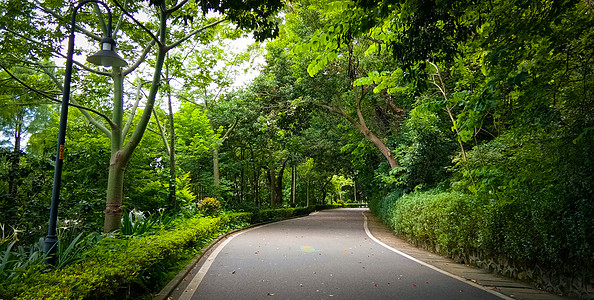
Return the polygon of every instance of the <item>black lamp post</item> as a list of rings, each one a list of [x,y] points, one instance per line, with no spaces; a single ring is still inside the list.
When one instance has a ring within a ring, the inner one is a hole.
[[[69,100],[70,96],[70,89],[73,65],[74,35],[76,16],[78,9],[84,5],[93,2],[101,5],[107,10],[108,18],[107,37],[101,40],[101,50],[86,59],[91,63],[97,65],[116,67],[122,67],[128,65],[120,56],[115,53],[115,42],[112,37],[112,18],[110,9],[106,4],[98,0],[86,0],[79,3],[74,9],[70,26],[70,33],[68,45],[61,111],[59,127],[58,140],[54,172],[54,180],[53,185],[49,221],[48,234],[45,239],[44,251],[50,259],[46,262],[53,264],[54,260],[53,257],[56,251],[56,245],[58,241],[56,232],[58,207],[61,182],[61,178],[64,154],[64,149]]]

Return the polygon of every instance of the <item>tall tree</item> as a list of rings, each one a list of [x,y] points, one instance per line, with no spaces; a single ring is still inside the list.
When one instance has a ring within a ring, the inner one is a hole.
[[[124,176],[126,166],[143,135],[149,121],[161,82],[161,75],[165,59],[168,52],[191,40],[200,41],[208,41],[210,36],[209,31],[214,27],[226,21],[234,22],[241,28],[253,30],[256,38],[263,39],[275,35],[276,27],[273,18],[275,13],[282,5],[280,1],[272,0],[257,4],[258,9],[254,10],[253,3],[211,1],[170,3],[165,1],[150,1],[148,10],[142,3],[124,3],[114,2],[119,11],[118,20],[114,29],[114,36],[126,41],[119,47],[128,59],[136,53],[132,50],[142,49],[128,68],[115,68],[110,72],[94,70],[80,64],[78,66],[97,75],[110,77],[113,83],[113,90],[111,118],[107,118],[105,114],[101,114],[101,119],[97,119],[84,110],[80,110],[90,122],[99,128],[111,141],[111,155],[107,191],[104,229],[105,233],[119,228],[122,211]],[[124,120],[124,78],[139,67],[146,57],[151,56],[153,76],[143,112],[131,132],[124,131]],[[77,24],[87,24],[91,27],[99,27],[103,32],[102,36],[89,31],[82,25],[77,25],[77,31],[97,42],[106,34],[106,27],[99,8],[95,4],[93,13],[99,18],[89,18],[87,14],[81,13]],[[63,24],[69,12],[58,4],[47,3],[43,4],[35,2],[34,11]],[[15,27],[12,31],[9,26],[9,36],[38,42],[21,33]],[[210,11],[219,12],[218,17],[209,18],[205,15]],[[139,21],[139,15],[146,16],[145,21]],[[61,86],[60,80],[56,78],[56,85]],[[73,98],[73,104],[78,105],[77,100]]]

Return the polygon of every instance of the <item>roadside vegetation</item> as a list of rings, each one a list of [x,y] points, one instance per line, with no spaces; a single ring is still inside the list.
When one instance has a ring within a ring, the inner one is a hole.
[[[257,10],[240,1],[106,1],[113,11],[117,51],[128,63],[128,67],[114,70],[92,67],[77,56],[68,124],[59,213],[60,250],[56,271],[43,274],[42,239],[46,234],[59,113],[58,104],[63,87],[62,46],[73,8],[61,2],[8,0],[0,3],[0,217],[2,228],[0,279],[3,292],[15,295],[34,282],[70,288],[51,292],[79,299],[95,290],[106,292],[141,290],[167,277],[171,266],[192,255],[212,236],[238,226],[305,213],[318,206],[348,203],[366,204],[400,235],[418,245],[504,275],[525,280],[551,292],[587,298],[594,292],[594,4],[588,0],[437,1],[429,0],[261,1]],[[82,41],[95,46],[107,29],[99,6],[87,5],[77,17],[77,51],[85,55],[95,51],[84,47]],[[153,239],[186,245],[179,252],[164,245],[157,252],[166,259],[159,262],[134,248]],[[248,36],[255,42],[236,52],[237,45]],[[94,273],[97,262],[114,272]],[[70,282],[71,276],[85,278],[80,284]],[[258,73],[252,80],[239,81],[250,73]],[[127,262],[113,252],[134,258]]]

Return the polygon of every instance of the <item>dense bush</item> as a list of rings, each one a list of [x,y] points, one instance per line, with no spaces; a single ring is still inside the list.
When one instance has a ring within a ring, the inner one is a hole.
[[[43,274],[35,274],[18,282],[0,288],[0,298],[15,299],[97,299],[108,298],[116,293],[120,295],[125,294],[128,290],[149,285],[142,282],[149,280],[160,264],[167,264],[176,260],[190,249],[219,233],[221,228],[228,228],[229,224],[237,223],[244,224],[249,220],[249,214],[240,213],[216,218],[208,218],[198,217],[186,220],[178,224],[175,228],[142,238],[125,240],[110,238],[103,238],[96,247],[87,253],[85,261],[60,270]]]
[[[314,211],[315,207],[313,206],[308,208],[290,208],[270,209],[266,209],[253,213],[251,221],[254,223],[261,223],[266,222],[277,221],[297,216],[300,216],[308,214]]]
[[[200,201],[199,206],[199,210],[203,215],[208,216],[216,216],[221,212],[222,208],[222,206],[220,202],[217,198],[207,197]]]

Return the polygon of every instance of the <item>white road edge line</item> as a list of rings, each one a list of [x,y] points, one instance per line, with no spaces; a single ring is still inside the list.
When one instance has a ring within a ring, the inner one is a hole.
[[[204,278],[209,269],[217,256],[228,243],[234,238],[242,234],[253,230],[259,228],[265,227],[270,224],[264,224],[264,225],[256,227],[251,228],[243,231],[238,232],[230,236],[223,242],[209,255],[207,259],[201,267],[198,272],[188,285],[178,300],[190,300],[193,296],[198,287]]]
[[[374,237],[371,233],[368,228],[368,222],[367,217],[364,212],[361,212],[364,218],[364,228],[366,233],[368,237],[377,243],[390,250],[404,257],[422,265],[440,273],[475,287],[483,290],[490,293],[503,299],[510,300],[514,300],[514,298],[509,297],[496,291],[492,290],[468,280],[461,277],[440,269],[434,266],[419,260],[409,255],[398,250],[393,248]]]
[[[207,259],[201,267],[198,272],[188,285],[178,300],[190,300],[193,296],[195,292],[207,273],[213,262],[225,246],[235,237],[253,230],[265,227],[273,224],[287,221],[291,221],[291,219],[265,224],[245,230],[236,233],[230,236],[223,242],[209,255]],[[317,213],[317,211],[311,214],[309,215],[313,215]]]

